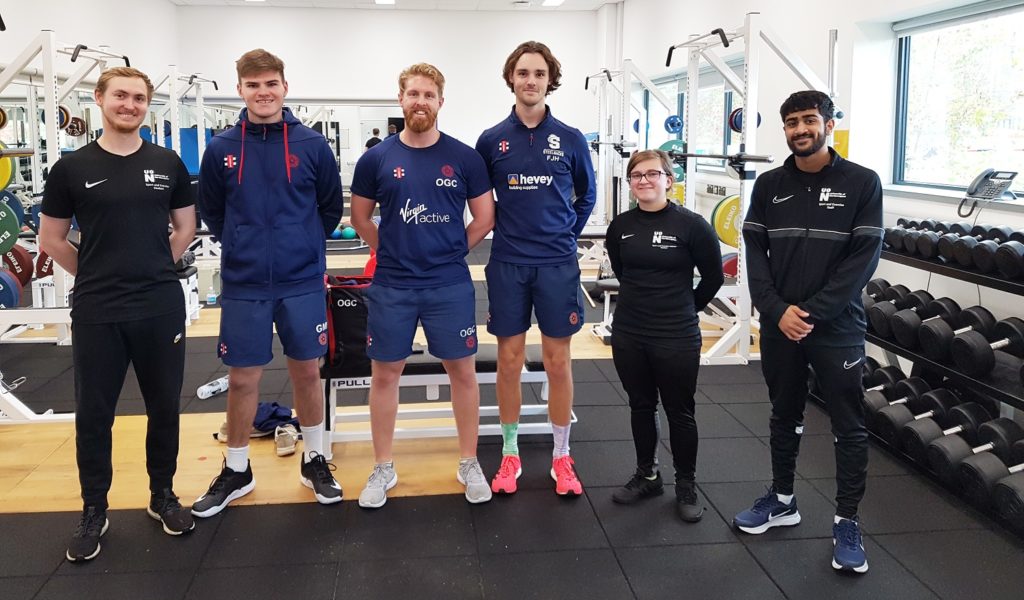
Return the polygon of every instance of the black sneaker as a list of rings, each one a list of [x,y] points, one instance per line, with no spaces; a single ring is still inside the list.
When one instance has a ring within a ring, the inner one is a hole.
[[[100,537],[104,535],[108,528],[109,524],[105,511],[95,506],[88,506],[83,512],[80,522],[75,531],[66,551],[66,559],[71,562],[79,562],[91,560],[97,556],[101,550]]]
[[[169,487],[158,492],[151,494],[151,500],[147,510],[148,515],[161,522],[166,534],[176,536],[191,531],[195,526],[195,522],[191,513],[180,504],[179,499]]]
[[[660,495],[663,493],[663,484],[660,472],[656,472],[654,479],[648,479],[639,469],[625,485],[614,492],[612,496],[613,501],[620,504],[633,504],[642,499]]]
[[[205,518],[218,514],[222,510],[232,501],[245,495],[252,491],[255,485],[250,463],[247,462],[246,472],[237,472],[229,468],[223,463],[221,473],[212,481],[208,491],[193,503],[191,511],[194,516]]]
[[[324,456],[315,452],[310,452],[310,462],[304,462],[304,458],[300,458],[301,466],[300,471],[301,475],[300,479],[303,484],[312,489],[317,500],[321,504],[334,504],[342,501],[343,493],[342,489],[330,472],[336,468],[334,464],[327,462]]]
[[[681,520],[692,523],[700,521],[705,510],[704,506],[700,503],[696,489],[695,483],[691,481],[676,482],[676,505],[677,513]]]

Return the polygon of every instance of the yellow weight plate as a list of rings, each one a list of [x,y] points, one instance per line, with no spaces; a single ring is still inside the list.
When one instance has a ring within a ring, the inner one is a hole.
[[[718,203],[713,211],[711,223],[721,242],[732,247],[738,247],[740,232],[740,222],[742,218],[740,214],[740,199],[738,195],[734,195],[725,198]]]
[[[685,206],[685,183],[679,182],[675,182],[668,192],[668,198],[681,206]]]
[[[5,189],[13,182],[15,171],[15,160],[12,156],[5,158],[0,158],[0,190]],[[4,144],[0,142],[0,149],[7,148]]]

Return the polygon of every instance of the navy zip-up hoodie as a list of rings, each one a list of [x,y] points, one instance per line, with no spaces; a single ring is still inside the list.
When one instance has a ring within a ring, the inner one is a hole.
[[[819,173],[806,173],[798,169],[792,155],[779,167],[757,177],[752,192],[750,206],[743,225],[743,237],[746,248],[748,283],[753,303],[760,312],[762,336],[785,338],[777,324],[789,305],[796,305],[811,315],[807,319],[815,328],[801,343],[809,345],[840,346],[863,345],[866,328],[866,320],[860,292],[875,271],[882,246],[882,189],[878,175],[869,169],[845,160],[829,147],[831,162]]]
[[[237,125],[212,138],[203,156],[200,171],[198,200],[202,219],[221,244],[222,296],[233,299],[264,300],[298,295],[323,290],[326,267],[325,240],[341,219],[343,207],[342,188],[337,162],[324,136],[305,126],[285,107],[282,121],[271,124],[255,124],[248,121],[246,108],[242,110]]]

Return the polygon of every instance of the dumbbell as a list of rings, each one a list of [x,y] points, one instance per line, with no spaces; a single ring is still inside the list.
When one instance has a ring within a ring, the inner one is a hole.
[[[994,333],[995,341],[990,343],[986,337],[977,331],[969,331],[955,337],[950,346],[950,352],[959,370],[970,376],[980,376],[991,372],[995,364],[995,356],[994,351],[1000,349],[1017,356],[1024,356],[1024,320],[1015,317],[1011,317],[998,322],[995,326]]]
[[[983,240],[993,226],[986,224],[979,224],[971,227],[969,232],[964,233],[950,232],[941,236],[936,244],[936,249],[940,257],[950,262],[955,261],[954,245],[963,237],[968,236],[975,236]]]
[[[992,498],[1000,516],[1006,520],[1015,527],[1020,528],[1024,527],[1024,479],[1019,470],[1008,476],[999,480],[992,488]]]
[[[965,458],[985,452],[991,452],[1006,462],[1010,461],[1011,446],[1024,436],[1024,429],[1010,418],[1000,417],[984,423],[978,428],[978,440],[981,444],[973,447],[961,437],[953,435],[946,436],[933,441],[927,448],[928,462],[932,471],[941,482],[950,486],[954,484],[957,476],[957,469]]]
[[[882,368],[877,360],[870,356],[865,356],[862,374],[862,383],[866,388],[870,385],[869,383],[874,372]]]
[[[1002,480],[1024,470],[1024,440],[1019,440],[1012,445],[1010,453],[1011,459],[1008,463],[1001,460],[993,454],[988,452],[974,455],[963,460],[958,468],[957,478],[961,493],[971,502],[986,509],[992,505],[994,486]],[[1017,463],[1012,466],[1007,465],[1012,463]]]
[[[980,425],[992,419],[993,415],[981,404],[974,402],[966,402],[953,407],[946,416],[948,428],[944,429],[936,420],[929,418],[918,419],[905,424],[901,430],[899,443],[902,450],[914,461],[922,464],[927,462],[927,449],[932,442],[949,435],[958,435],[972,446],[978,445],[978,430]]]
[[[998,243],[1009,240],[1014,231],[1008,226],[975,226],[970,236],[962,236],[953,243],[953,256],[959,265],[969,268],[973,263],[973,249],[981,242],[986,240]]]
[[[1024,232],[1018,231],[1011,231],[1008,238],[1002,237],[1006,228],[1001,228],[1000,239],[998,240],[990,238],[979,242],[971,249],[971,258],[975,269],[983,273],[988,273],[996,270],[996,258],[998,251],[1001,246],[1012,242],[1017,244],[1024,248]]]
[[[898,311],[890,318],[888,326],[893,337],[904,347],[913,349],[917,346],[919,338],[918,333],[923,322],[938,319],[948,322],[954,320],[962,310],[956,301],[948,297],[944,297],[931,302],[922,309],[909,308]]]
[[[934,319],[923,322],[918,331],[918,337],[921,349],[925,356],[937,362],[944,361],[948,358],[951,345],[956,336],[972,331],[977,332],[987,339],[991,336],[996,323],[996,319],[989,310],[979,305],[963,310],[953,321],[960,326],[953,330],[953,323],[942,319]]]
[[[869,429],[873,429],[873,418],[880,410],[888,406],[907,403],[918,398],[929,391],[931,387],[923,378],[914,376],[899,381],[892,385],[889,391],[885,389],[878,390],[874,389],[865,391],[862,401],[866,423]]]
[[[940,423],[946,423],[949,411],[962,402],[961,398],[949,389],[940,388],[931,390],[914,399],[908,404],[893,404],[882,408],[872,417],[872,430],[891,447],[896,447],[899,443],[899,436],[903,426],[913,421],[930,418]]]
[[[962,235],[968,235],[972,228],[971,223],[964,221],[948,224],[944,230],[940,227],[938,231],[931,231],[923,232],[916,238],[916,249],[918,254],[925,258],[931,259],[939,255],[939,240],[946,235],[954,235],[957,239]]]
[[[897,251],[901,251],[905,250],[903,238],[909,233],[927,230],[934,230],[937,225],[937,221],[930,219],[919,221],[908,220],[901,218],[897,222],[897,226],[887,229],[884,235],[884,242]]]
[[[1009,279],[1013,279],[1021,277],[1024,273],[1024,243],[1017,240],[1011,240],[999,245],[994,258],[996,268],[1003,277]]]
[[[934,227],[926,228],[920,228],[915,231],[907,231],[902,238],[903,249],[906,254],[912,255],[918,252],[918,242],[923,235],[930,234],[936,239],[942,235],[950,232],[953,225],[945,221],[935,222]],[[957,230],[966,234],[970,229],[970,223],[957,223]]]
[[[866,312],[873,331],[883,337],[890,337],[892,332],[889,326],[889,321],[892,316],[901,309],[912,308],[919,310],[934,300],[931,294],[925,290],[917,290],[900,299],[881,301],[875,302]]]
[[[908,287],[898,284],[881,289],[876,287],[873,291],[870,285],[866,288],[861,297],[865,310],[869,309],[877,302],[884,301],[901,300],[911,293]]]

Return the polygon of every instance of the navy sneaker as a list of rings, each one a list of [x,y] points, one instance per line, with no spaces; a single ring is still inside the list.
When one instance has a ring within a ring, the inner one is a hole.
[[[782,503],[778,498],[774,489],[770,488],[765,495],[757,499],[752,508],[741,512],[735,516],[733,522],[738,529],[749,534],[761,534],[773,527],[782,526],[793,526],[799,524],[801,520],[796,501],[794,497],[789,504]]]
[[[857,517],[852,519],[842,519],[833,525],[833,537],[834,547],[832,563],[832,567],[837,570],[843,570],[864,573],[869,569],[863,544],[862,536]]]

